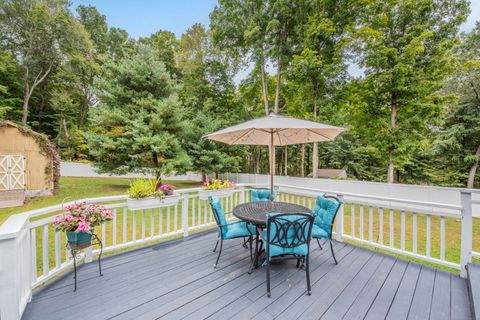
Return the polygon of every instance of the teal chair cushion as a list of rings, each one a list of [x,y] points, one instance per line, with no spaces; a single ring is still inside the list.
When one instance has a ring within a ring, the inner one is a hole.
[[[341,202],[321,196],[318,196],[316,199],[315,206],[313,212],[315,217],[314,221],[314,225],[322,229],[327,233],[327,237],[331,237],[331,226],[334,222],[337,211],[341,204]],[[312,236],[315,237],[312,232]]]
[[[291,248],[287,248],[280,246],[266,243],[269,247],[269,257],[271,258],[276,256],[287,255],[293,255],[308,256],[308,244],[302,244]],[[276,233],[276,226],[272,222],[270,230],[264,230],[262,235],[265,240],[267,240],[267,232],[270,232],[270,239],[273,239]],[[304,219],[304,217],[302,216],[292,214],[287,216],[282,216],[282,219],[293,221],[300,219]],[[293,229],[288,230],[289,234],[287,236],[288,242],[291,243],[294,241],[295,234]],[[269,213],[267,216],[267,221],[269,216],[281,214],[279,213]],[[308,225],[306,229],[308,230]]]
[[[312,230],[312,237],[315,238],[329,238],[329,233],[328,233],[323,229],[317,225],[313,225]]]
[[[224,225],[227,224],[227,219],[226,221],[224,210],[223,212],[222,204],[219,198],[215,197],[210,197],[210,202],[212,209],[214,215],[215,215],[217,223],[220,225]]]
[[[251,189],[250,192],[250,201],[252,202],[265,201],[270,201],[270,189]],[[274,188],[274,201],[276,201],[278,194],[278,188]]]
[[[226,219],[222,206],[220,199],[214,197],[210,197],[210,202],[212,209],[214,215],[215,215],[217,223],[221,230],[221,235],[223,239],[230,239],[240,237],[248,237],[255,234],[255,227],[245,222],[234,222],[229,224]]]
[[[223,236],[224,239],[229,239],[241,237],[248,237],[255,234],[255,227],[245,222],[239,222],[237,223],[233,223],[222,228]]]

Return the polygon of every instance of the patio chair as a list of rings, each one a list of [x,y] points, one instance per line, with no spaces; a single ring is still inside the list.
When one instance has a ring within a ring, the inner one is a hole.
[[[324,239],[329,242],[331,251],[335,264],[338,264],[337,260],[334,253],[332,241],[332,234],[334,222],[339,209],[343,203],[339,199],[333,196],[323,195],[316,198],[315,206],[313,211],[315,219],[314,220],[314,224],[312,230],[312,238],[316,239],[320,249],[324,249],[320,243],[320,239]]]
[[[251,202],[264,201],[270,201],[270,189],[268,188],[257,188],[255,189],[251,189],[250,192],[250,200]],[[276,201],[278,196],[279,189],[278,187],[274,187],[274,201]]]
[[[216,268],[221,255],[223,244],[223,240],[239,238],[244,238],[248,237],[249,244],[250,250],[250,256],[252,260],[252,236],[256,234],[255,226],[248,224],[244,221],[227,222],[224,212],[222,208],[221,200],[210,195],[209,200],[215,220],[219,230],[217,241],[213,252],[215,252],[217,248],[219,241],[220,243],[220,248],[217,259],[215,263],[214,268]]]
[[[270,279],[270,263],[272,259],[293,259],[297,260],[297,269],[301,263],[305,266],[307,286],[307,294],[311,294],[309,267],[309,248],[314,217],[309,214],[301,213],[293,214],[269,213],[267,216],[267,228],[263,233],[263,237],[265,242],[266,254],[266,258],[267,294],[271,298]]]

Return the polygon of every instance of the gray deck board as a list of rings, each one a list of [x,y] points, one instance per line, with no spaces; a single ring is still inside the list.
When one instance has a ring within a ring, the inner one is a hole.
[[[310,252],[312,296],[306,294],[305,270],[295,268],[295,261],[285,261],[272,264],[271,281],[272,298],[266,296],[265,272],[262,267],[248,275],[249,251],[242,247],[240,239],[225,241],[224,250],[217,269],[212,268],[217,255],[211,251],[215,243],[216,234],[207,234],[183,241],[174,241],[108,257],[103,262],[104,277],[98,277],[97,265],[93,263],[82,265],[78,272],[79,281],[77,292],[73,292],[73,281],[71,272],[48,285],[34,294],[24,313],[23,319],[40,319],[45,320],[78,318],[101,319],[276,319],[407,319],[467,319],[471,316],[466,281],[456,275],[348,244],[335,242],[334,246],[339,264],[334,265],[329,249],[320,250],[314,244]]]

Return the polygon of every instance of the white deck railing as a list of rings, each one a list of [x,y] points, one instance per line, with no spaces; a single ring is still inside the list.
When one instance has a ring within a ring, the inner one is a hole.
[[[465,266],[474,257],[480,257],[480,253],[472,250],[472,206],[478,202],[472,199],[471,191],[461,192],[461,205],[446,204],[318,189],[285,185],[278,185],[280,189],[279,200],[303,205],[313,209],[316,195],[327,193],[335,195],[344,201],[336,219],[335,236],[338,241],[347,240],[444,266],[459,269],[462,276],[466,275]],[[73,260],[65,246],[66,241],[64,233],[54,231],[51,225],[54,215],[62,211],[62,204],[11,216],[0,228],[0,316],[2,320],[20,318],[33,290],[54,277],[71,268]],[[180,195],[180,203],[167,207],[133,211],[128,210],[126,203],[127,196],[117,196],[77,200],[106,205],[115,212],[113,220],[102,225],[100,229],[95,231],[102,240],[105,252],[119,251],[127,248],[149,244],[159,240],[174,237],[187,236],[191,232],[211,227],[215,225],[208,203],[198,197],[198,188],[175,191]],[[233,194],[222,199],[224,208],[230,219],[233,207],[248,200],[247,185],[240,185]],[[90,262],[101,249],[95,247],[85,250],[82,257],[85,263]],[[461,235],[459,241],[454,232]]]

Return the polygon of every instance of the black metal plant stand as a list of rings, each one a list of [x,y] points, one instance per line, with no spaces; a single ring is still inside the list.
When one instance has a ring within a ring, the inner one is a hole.
[[[70,250],[72,256],[74,267],[74,293],[77,289],[77,271],[76,258],[78,254],[81,250],[97,244],[100,246],[100,253],[98,257],[98,264],[99,272],[100,276],[103,276],[101,266],[101,259],[103,251],[103,244],[99,237],[95,234],[92,234],[92,238],[95,239],[90,243],[85,245],[73,246],[67,241],[66,247]]]

